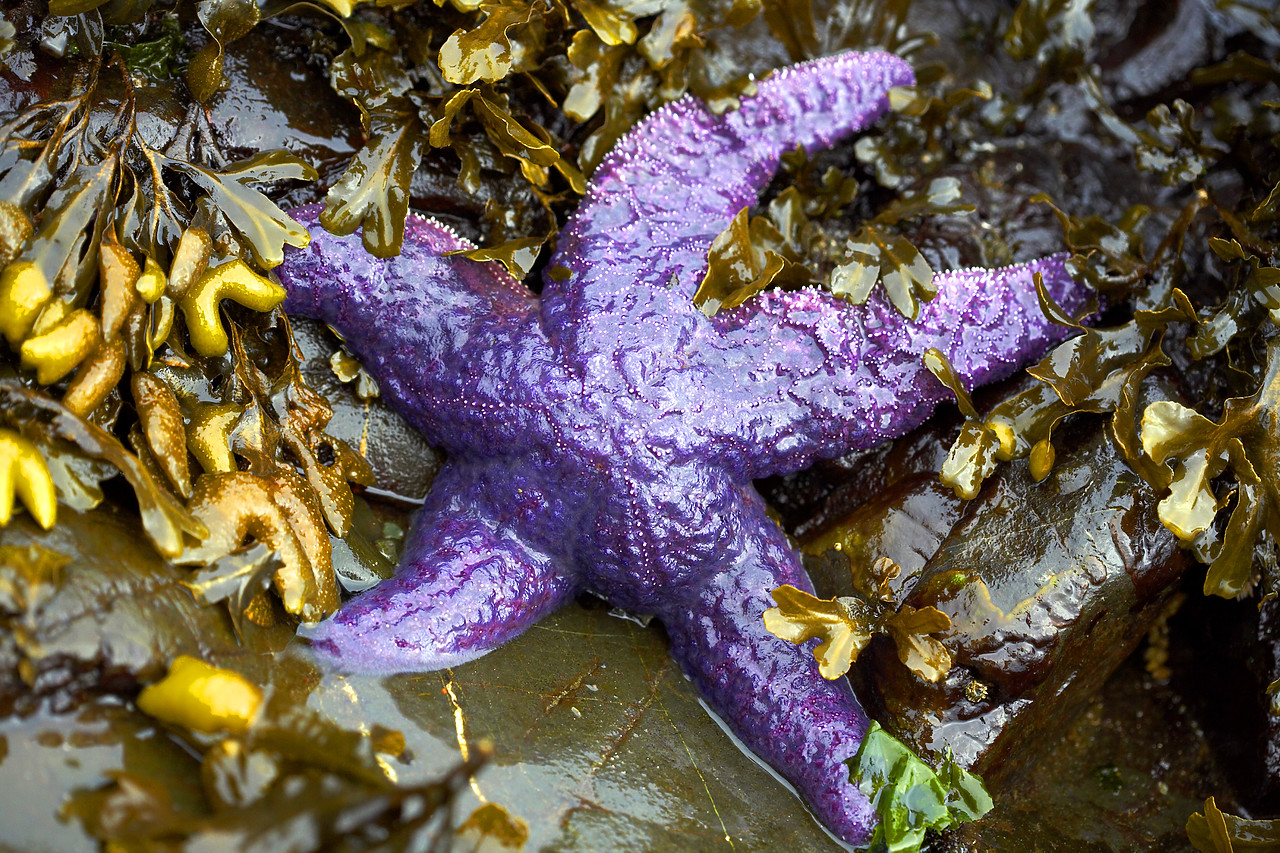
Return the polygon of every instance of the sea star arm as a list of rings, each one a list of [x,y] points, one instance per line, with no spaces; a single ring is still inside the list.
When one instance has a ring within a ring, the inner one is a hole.
[[[522,406],[534,393],[553,398],[565,391],[559,369],[538,325],[538,299],[496,263],[480,263],[444,253],[474,248],[441,223],[413,215],[407,217],[402,254],[386,260],[373,257],[364,249],[358,235],[335,236],[318,225],[319,204],[290,212],[309,229],[313,238],[307,248],[290,252],[277,273],[289,293],[284,310],[324,321],[337,329],[379,384],[382,394],[434,443],[449,450],[488,445],[519,448],[521,440],[535,430],[540,406]]]
[[[1050,295],[1068,312],[1077,313],[1085,309],[1088,291],[1074,282],[1065,268],[1065,255],[1055,255],[1033,262],[994,270],[972,269],[935,275],[938,297],[922,305],[917,320],[909,321],[877,294],[859,308],[815,289],[787,292],[769,291],[712,319],[723,340],[714,350],[723,384],[715,390],[725,451],[751,478],[799,470],[820,457],[830,458],[898,436],[923,422],[938,403],[953,396],[923,365],[923,353],[933,347],[947,355],[961,380],[970,388],[1003,378],[1074,332],[1051,322],[1040,308],[1032,277],[1040,272]]]
[[[335,616],[304,632],[319,652],[347,670],[370,672],[427,671],[457,665],[478,657],[520,634],[533,623],[566,603],[578,589],[578,582],[562,569],[560,558],[521,534],[527,528],[534,530],[543,507],[522,497],[518,479],[505,470],[486,470],[451,461],[442,468],[408,538],[397,574],[344,605]]]
[[[636,126],[600,163],[581,205],[558,238],[558,248],[548,268],[543,295],[543,321],[552,335],[578,336],[574,323],[590,313],[624,313],[630,305],[651,299],[642,290],[667,287],[675,278],[679,295],[691,297],[701,278],[710,244],[742,207],[753,205],[774,174],[783,154],[799,145],[812,152],[867,127],[888,109],[888,89],[915,82],[911,67],[897,56],[876,52],[843,54],[783,69],[759,84],[757,94],[743,98],[740,109],[718,117],[699,100],[688,96],[661,109]]]
[[[658,612],[671,638],[672,652],[714,710],[749,748],[795,785],[819,819],[847,842],[865,844],[876,821],[868,800],[849,780],[849,768],[844,762],[854,755],[870,722],[844,679],[829,682],[820,675],[810,647],[783,643],[766,631],[763,620],[764,609],[774,606],[768,591],[786,583],[811,592],[809,579],[779,527],[767,517],[761,500],[750,490],[741,491],[741,538],[732,557],[685,598],[671,603]]]

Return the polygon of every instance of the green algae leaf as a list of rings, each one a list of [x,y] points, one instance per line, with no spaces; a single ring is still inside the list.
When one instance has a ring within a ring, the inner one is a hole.
[[[1068,264],[1070,270],[1096,290],[1104,293],[1118,291],[1126,295],[1144,277],[1162,268],[1161,261],[1175,257],[1183,245],[1188,230],[1200,212],[1212,204],[1207,192],[1198,191],[1193,194],[1150,257],[1145,254],[1142,226],[1153,210],[1145,204],[1130,205],[1114,224],[1099,216],[1076,217],[1059,208],[1048,195],[1042,193],[1031,196],[1029,202],[1047,204],[1061,224],[1066,244],[1073,254]]]
[[[854,304],[860,304],[866,301],[880,277],[880,253],[878,245],[874,242],[857,238],[847,241],[845,262],[837,266],[832,272],[828,286],[832,293],[845,298]]]
[[[465,89],[452,95],[441,103],[433,113],[435,117],[430,126],[428,139],[432,147],[443,148],[452,144],[450,133],[453,123],[457,120],[462,109],[473,99],[479,96],[479,89]]]
[[[999,460],[1008,460],[1011,448],[1000,439],[1013,433],[1008,427],[1002,429],[997,422],[980,420],[971,398],[946,355],[935,348],[929,348],[923,356],[924,364],[936,378],[952,392],[965,422],[950,449],[940,471],[941,482],[952,487],[956,495],[963,500],[972,500],[977,496],[983,481],[993,473]]]
[[[994,806],[980,779],[957,765],[949,755],[944,758],[940,770],[936,772],[899,741],[883,730],[877,722],[873,721],[854,757],[848,762],[851,768],[851,780],[870,800],[880,819],[870,845],[882,843],[890,853],[919,853],[927,830],[939,831],[959,823],[977,820]]]
[[[975,420],[965,422],[954,441],[940,470],[940,481],[951,487],[959,499],[970,500],[976,498],[984,481],[993,474],[1000,459],[1001,443],[998,434],[986,424]]]
[[[563,108],[565,115],[582,122],[594,117],[598,123],[578,148],[577,165],[589,174],[622,135],[652,109],[692,91],[718,113],[737,105],[737,98],[753,86],[749,70],[733,53],[737,27],[743,27],[759,15],[759,0],[677,0],[660,3],[636,2],[572,4],[589,25],[575,32],[564,55],[569,59],[568,92]]]
[[[435,111],[436,118],[431,124],[428,138],[432,147],[451,147],[464,162],[463,177],[467,174],[466,159],[477,157],[473,142],[464,138],[455,138],[449,133],[453,123],[460,120],[464,107],[468,108],[483,130],[487,141],[500,155],[516,162],[525,178],[535,187],[544,187],[549,181],[549,167],[560,173],[575,193],[585,192],[585,178],[577,168],[561,157],[548,132],[536,123],[527,128],[510,112],[507,98],[484,87],[461,90],[441,103]]]
[[[369,252],[378,257],[390,257],[398,254],[401,248],[409,200],[409,186],[427,143],[427,130],[411,100],[401,97],[387,99],[385,104],[367,111],[362,117],[368,131],[368,142],[354,157],[343,176],[327,193],[325,209],[320,220],[326,229],[336,234],[350,234],[363,225],[363,244]]]
[[[1273,322],[1280,323],[1280,268],[1269,264],[1241,244],[1239,240],[1214,237],[1209,239],[1209,246],[1220,259],[1229,262],[1245,262],[1236,267],[1240,272],[1238,286],[1228,293],[1223,305],[1199,328],[1188,342],[1188,347],[1195,358],[1204,358],[1222,351],[1231,340],[1241,333],[1252,330],[1254,324],[1248,322],[1246,313],[1251,304],[1256,304],[1268,312]]]
[[[909,191],[893,201],[874,217],[874,223],[883,226],[897,225],[910,218],[941,215],[962,216],[975,212],[975,206],[961,201],[961,187],[958,177],[944,176],[930,181],[928,185],[921,189]]]
[[[180,55],[184,43],[177,15],[167,15],[161,21],[159,35],[152,39],[129,44],[107,42],[108,46],[118,54],[130,70],[142,73],[154,79],[171,79],[178,76],[181,70]]]

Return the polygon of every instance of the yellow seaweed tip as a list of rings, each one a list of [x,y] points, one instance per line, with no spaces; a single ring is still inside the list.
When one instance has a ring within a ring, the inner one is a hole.
[[[7,525],[11,516],[15,492],[41,527],[47,530],[55,524],[57,503],[55,487],[47,466],[39,450],[33,443],[12,431],[0,429],[0,526]]]
[[[224,732],[241,735],[250,727],[262,704],[262,691],[238,673],[211,665],[184,654],[174,660],[167,675],[160,681],[145,688],[136,700],[139,709],[159,720],[210,734]]]
[[[168,278],[164,270],[160,268],[153,258],[149,256],[145,258],[145,265],[143,271],[134,282],[134,286],[139,296],[148,304],[156,302],[164,293],[168,283]]]
[[[1030,472],[1033,478],[1037,482],[1043,481],[1049,474],[1053,466],[1056,454],[1053,446],[1049,439],[1041,439],[1032,448],[1029,461]]]
[[[97,348],[100,332],[97,320],[86,309],[77,309],[25,341],[20,348],[22,368],[36,370],[38,383],[48,385],[58,381],[69,373]]]
[[[343,18],[348,18],[352,15],[354,8],[361,0],[319,0],[323,5],[328,7]]]
[[[41,270],[29,260],[8,264],[0,274],[0,329],[12,347],[16,348],[27,335],[41,310],[52,293],[52,286]]]
[[[256,272],[242,260],[239,259],[206,271],[190,288],[180,302],[186,321],[192,345],[200,355],[215,357],[226,353],[229,339],[218,314],[221,299],[229,298],[254,311],[264,312],[272,310],[282,302],[287,294],[284,288]]]
[[[186,426],[186,446],[206,473],[231,473],[237,470],[236,462],[230,446],[232,432],[245,410],[244,406],[233,403],[200,403],[195,406],[195,410]]]
[[[1010,461],[1017,449],[1017,443],[1016,434],[1012,425],[1003,421],[988,421],[983,426],[994,435],[998,442],[998,446],[995,454],[997,459],[1001,461]]]

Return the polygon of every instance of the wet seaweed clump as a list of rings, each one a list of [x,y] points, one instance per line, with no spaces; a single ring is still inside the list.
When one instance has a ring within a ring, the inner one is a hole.
[[[0,129],[0,229],[4,233],[0,273],[0,328],[12,353],[3,370],[6,520],[14,493],[48,527],[56,518],[51,497],[80,512],[104,501],[103,482],[121,473],[132,487],[148,535],[160,554],[203,566],[239,547],[246,533],[292,555],[273,570],[286,612],[312,622],[335,610],[338,598],[328,535],[346,536],[355,505],[350,483],[371,483],[370,467],[346,444],[325,432],[331,408],[302,378],[287,324],[275,311],[285,292],[264,274],[282,261],[284,245],[306,245],[308,233],[263,192],[289,181],[312,181],[318,175],[308,163],[284,150],[259,151],[240,159],[228,159],[204,110],[183,89],[197,95],[208,51],[190,52],[175,13],[135,3],[61,11],[55,2],[49,18],[27,17],[15,44],[26,60],[57,65],[65,71],[30,103],[16,108]],[[229,13],[201,3],[201,19],[216,45]],[[235,500],[241,515],[238,529],[216,509]],[[258,598],[252,612],[260,619],[274,619],[268,599]],[[57,46],[61,63],[46,55]],[[187,84],[176,72],[188,65]],[[287,513],[289,525],[271,524]]]

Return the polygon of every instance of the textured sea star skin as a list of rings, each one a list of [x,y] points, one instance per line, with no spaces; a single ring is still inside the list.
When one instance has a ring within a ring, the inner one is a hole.
[[[809,649],[777,641],[762,626],[770,590],[784,583],[812,590],[798,558],[750,482],[880,442],[920,424],[948,393],[922,366],[927,347],[942,349],[969,386],[1004,377],[1066,335],[1039,310],[1031,276],[1040,271],[1050,292],[1069,312],[1083,308],[1084,295],[1068,276],[1060,256],[999,270],[971,270],[937,275],[938,295],[909,323],[878,297],[858,309],[816,290],[769,292],[709,320],[691,303],[712,239],[769,182],[782,154],[799,143],[812,152],[861,130],[887,110],[888,88],[913,82],[911,68],[891,54],[844,54],[778,72],[736,111],[719,118],[691,97],[668,106],[637,126],[599,166],[581,206],[562,234],[539,298],[497,266],[442,255],[469,246],[439,223],[410,216],[402,256],[385,262],[366,255],[355,237],[338,238],[315,227],[310,247],[291,254],[278,273],[290,292],[286,310],[330,322],[378,379],[385,398],[448,454],[406,545],[399,572],[310,631],[315,647],[345,668],[370,671],[434,670],[488,653],[585,589],[665,622],[675,656],[706,698],[747,745],[793,782],[820,818],[846,842],[866,842],[875,820],[867,800],[848,780],[847,767],[869,722],[845,681],[823,680]],[[316,225],[317,208],[293,212],[307,226]]]

